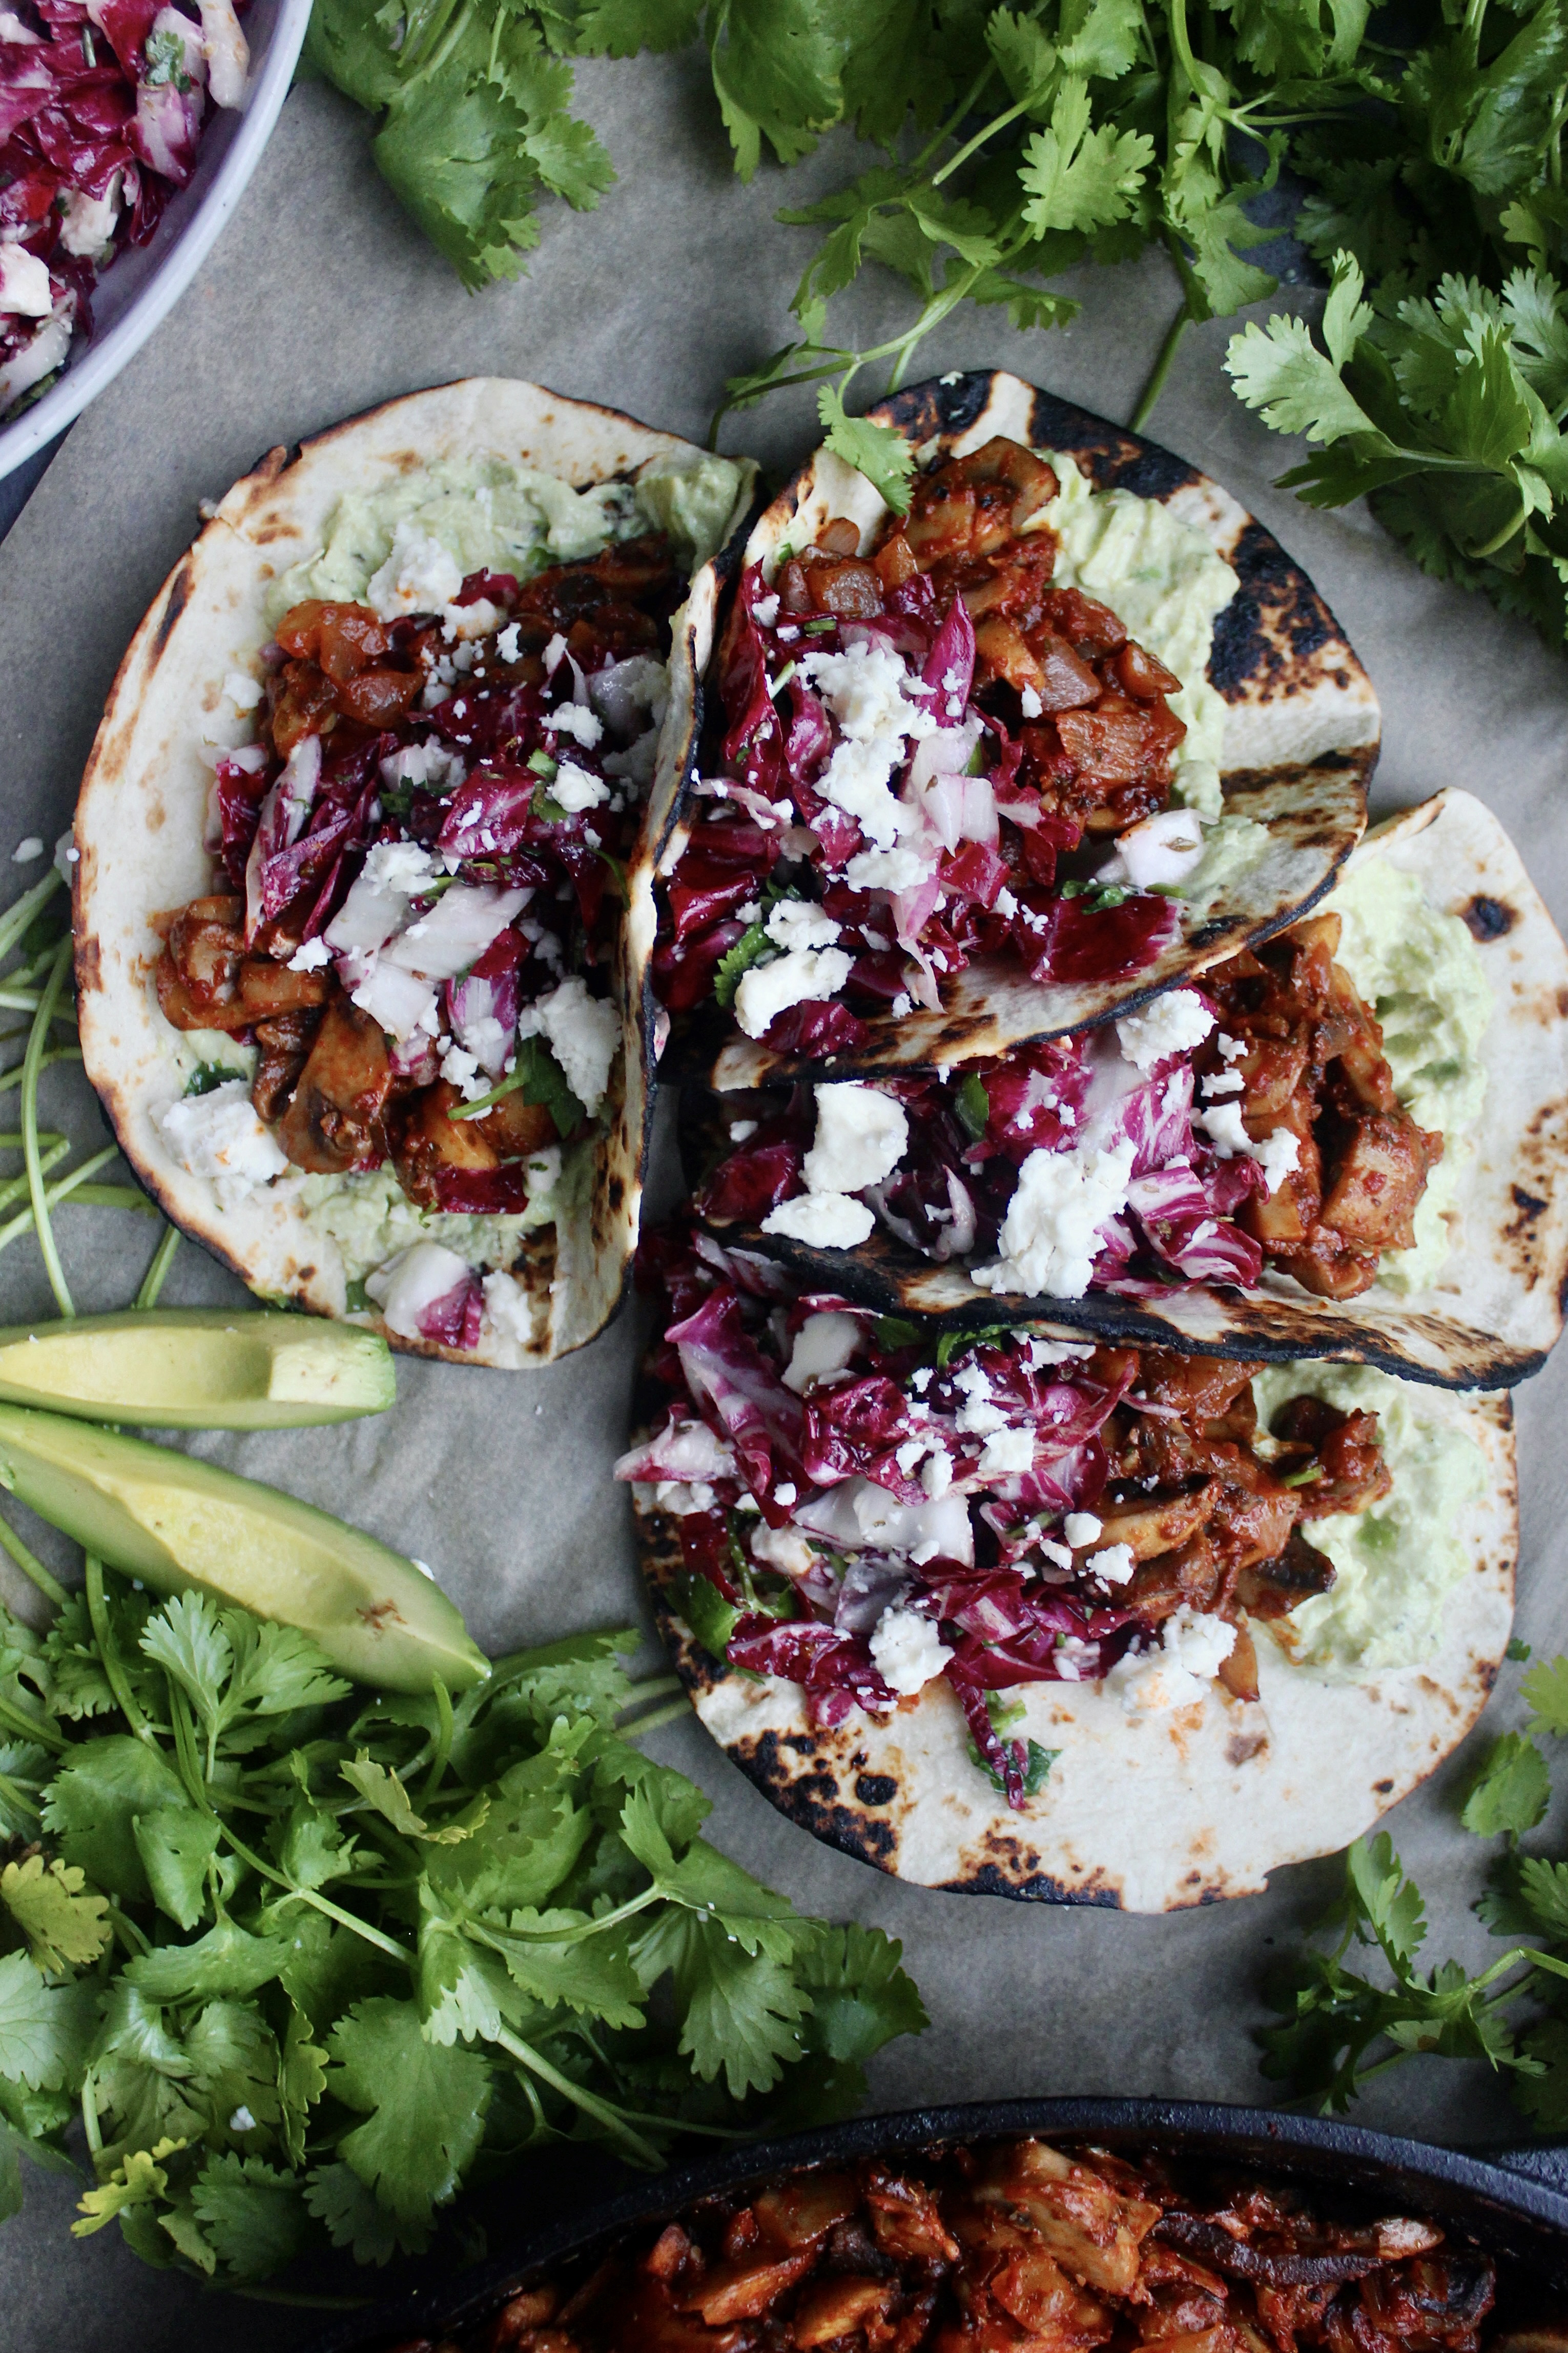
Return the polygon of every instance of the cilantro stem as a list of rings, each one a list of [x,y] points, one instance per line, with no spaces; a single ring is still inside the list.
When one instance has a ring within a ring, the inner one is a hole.
[[[237,1837],[231,1826],[225,1823],[225,1834],[232,1850],[266,1881],[283,1889],[289,1897],[308,1904],[406,1968],[414,1959],[409,1949],[315,1891],[298,1886]]]
[[[584,2112],[604,2125],[607,2132],[642,2163],[657,2170],[666,2163],[661,2152],[626,2123],[620,2111],[554,2068],[538,2051],[500,2027],[490,2039],[521,2063]]]
[[[4,1517],[0,1515],[0,1544],[23,1573],[58,1608],[63,1608],[68,1599],[67,1590],[36,1556]]]
[[[1163,390],[1182,340],[1193,318],[1190,306],[1184,294],[1184,300],[1163,341],[1153,366],[1146,381],[1130,421],[1131,431],[1142,431],[1147,425]]]
[[[196,1745],[195,1733],[186,1694],[171,1677],[167,1677],[171,1708],[171,1725],[174,1736],[178,1770],[194,1805],[199,1810],[211,1814],[216,1811],[210,1801],[206,1785],[210,1773],[204,1775]]]
[[[39,913],[56,891],[63,887],[63,880],[57,868],[51,867],[46,875],[11,904],[0,917],[0,959],[10,954],[29,927],[35,915]]]
[[[132,1734],[155,1750],[159,1745],[131,1688],[109,1619],[103,1578],[103,1563],[94,1554],[87,1553],[85,1562],[87,1600],[92,1630],[113,1695]]]
[[[527,1083],[528,1073],[521,1068],[505,1076],[490,1092],[460,1107],[448,1110],[447,1116],[454,1121],[467,1121],[479,1116],[511,1093]]]
[[[139,1927],[117,1905],[110,1905],[107,1915],[112,1927],[132,1957],[144,1956],[153,1949],[151,1943]]]
[[[45,1198],[49,1208],[69,1202],[74,1206],[110,1208],[136,1213],[156,1214],[153,1204],[137,1188],[126,1186],[98,1185],[86,1181],[96,1169],[116,1155],[118,1146],[109,1146],[92,1160],[79,1166],[46,1190]],[[0,1228],[0,1250],[32,1228],[35,1222],[31,1207]]]
[[[181,1230],[170,1224],[162,1238],[133,1303],[135,1309],[148,1311],[155,1307],[182,1239]]]
[[[687,1717],[690,1712],[690,1702],[684,1694],[630,1724],[618,1727],[621,1738],[636,1739],[668,1724]]]
[[[37,1145],[37,1093],[39,1069],[52,1016],[65,984],[71,955],[71,942],[68,933],[58,948],[38,1006],[24,1058],[21,1088],[21,1127],[33,1216],[46,1271],[62,1318],[74,1317],[74,1306],[60,1262],[50,1224]]]
[[[20,1785],[6,1774],[0,1774],[0,1796],[36,1820],[41,1820],[41,1810],[26,1793]]]
[[[439,1673],[433,1678],[438,1722],[435,1748],[429,1769],[421,1792],[420,1805],[426,1807],[438,1791],[449,1761],[454,1735],[454,1719],[450,1695]]]
[[[101,2152],[102,2141],[95,2093],[93,2073],[90,2065],[84,2073],[80,2102],[84,2131],[90,2154],[95,2158]]]
[[[0,1694],[0,1726],[6,1726],[25,1738],[63,1754],[68,1745],[64,1737],[50,1726],[33,1718],[4,1696]]]
[[[503,1952],[506,1943],[546,1942],[552,1945],[573,1945],[614,1927],[662,1899],[659,1888],[654,1884],[607,1913],[596,1915],[577,1926],[564,1930],[544,1929],[495,1928],[478,1921],[470,1924],[471,1933]]]
[[[930,184],[933,187],[939,187],[991,138],[1027,111],[1026,103],[1020,101],[994,117],[957,151],[940,170],[931,174]]]

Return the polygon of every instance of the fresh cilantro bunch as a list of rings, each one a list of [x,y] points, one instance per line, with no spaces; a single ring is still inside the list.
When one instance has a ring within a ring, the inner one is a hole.
[[[1290,164],[1310,186],[1296,234],[1333,276],[1320,349],[1300,320],[1276,318],[1233,339],[1226,362],[1239,396],[1274,426],[1321,446],[1282,480],[1312,504],[1333,507],[1361,495],[1427,573],[1484,592],[1560,643],[1568,630],[1567,459],[1561,427],[1568,408],[1568,321],[1560,273],[1568,256],[1568,194],[1563,186],[1563,134],[1568,117],[1568,13],[1558,0],[1473,0],[1428,24],[1433,37],[1421,47],[1381,47],[1362,76],[1365,103],[1321,121],[1291,149]]]
[[[1568,444],[1561,428],[1568,409],[1568,293],[1542,268],[1516,268],[1495,292],[1477,278],[1444,275],[1430,296],[1378,290],[1366,301],[1361,262],[1346,250],[1336,253],[1320,348],[1301,319],[1276,317],[1233,338],[1226,362],[1239,396],[1278,430],[1303,434],[1319,448],[1280,480],[1310,504],[1330,508],[1366,495],[1375,514],[1429,574],[1486,593],[1559,642],[1568,634]]]
[[[780,216],[827,230],[793,298],[803,337],[728,387],[725,407],[744,407],[779,385],[839,377],[818,395],[830,447],[869,476],[894,506],[907,506],[910,452],[898,438],[847,416],[843,396],[859,369],[883,364],[896,386],[923,339],[964,301],[1003,308],[1018,329],[1066,324],[1081,307],[1047,282],[1082,259],[1126,260],[1154,240],[1167,250],[1182,285],[1183,306],[1154,364],[1135,423],[1152,409],[1184,324],[1231,311],[1274,290],[1276,280],[1245,257],[1273,233],[1251,221],[1247,204],[1272,185],[1300,126],[1361,100],[1360,51],[1367,11],[1354,0],[1235,0],[1189,21],[1185,0],[1049,0],[1029,8],[994,8],[965,0],[932,7],[904,4],[878,10],[880,75],[857,105],[847,79],[839,116],[889,151],[889,160],[818,203]],[[899,333],[868,350],[838,348],[826,335],[827,307],[871,260],[908,280],[920,306]],[[931,135],[907,155],[905,121]],[[783,162],[800,150],[769,133]],[[736,135],[742,170],[755,151]]]
[[[316,0],[304,47],[304,64],[380,119],[373,152],[378,169],[409,214],[473,290],[498,278],[516,278],[539,235],[535,206],[542,193],[561,196],[576,210],[593,209],[615,177],[608,157],[592,127],[571,113],[574,73],[561,50],[570,29],[554,9],[506,0]]]
[[[1281,1972],[1270,1998],[1283,2022],[1262,2031],[1263,2072],[1328,2112],[1343,2112],[1368,2081],[1415,2053],[1483,2060],[1510,2073],[1515,2100],[1542,2132],[1568,2127],[1568,1862],[1521,1852],[1519,1840],[1545,1819],[1552,1778],[1537,1736],[1568,1736],[1568,1656],[1534,1667],[1521,1686],[1531,1714],[1527,1728],[1495,1741],[1474,1778],[1462,1810],[1463,1826],[1479,1836],[1509,1839],[1479,1910],[1493,1934],[1510,1942],[1501,1958],[1473,1977],[1452,1959],[1425,1972],[1417,1961],[1428,1932],[1421,1893],[1406,1875],[1386,1831],[1348,1851],[1343,1889],[1320,1926],[1337,1939],[1328,1951],[1308,1949]],[[1375,1980],[1346,1966],[1357,1948],[1379,1953],[1385,1973]]]
[[[630,1745],[663,1711],[623,1722],[670,1683],[631,1683],[617,1658],[637,1637],[595,1634],[499,1661],[489,1682],[458,1699],[353,1694],[306,1636],[193,1594],[158,1602],[89,1563],[89,1581],[41,1639],[0,1613],[0,2217],[22,2203],[21,2159],[67,2168],[78,2118],[92,2175],[74,2229],[86,2235],[113,2221],[146,2260],[237,2284],[265,2279],[313,2244],[351,2249],[361,2263],[422,2249],[462,2185],[563,2137],[595,2140],[632,2163],[655,2168],[685,2136],[734,2137],[846,2115],[864,2094],[863,2063],[888,2040],[928,2022],[896,1946],[877,1931],[805,1919],[699,1835],[710,1803],[692,1784]]]

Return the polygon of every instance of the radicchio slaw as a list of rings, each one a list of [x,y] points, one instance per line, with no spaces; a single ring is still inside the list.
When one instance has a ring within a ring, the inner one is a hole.
[[[248,1092],[230,1082],[164,1118],[169,1145],[192,1168],[215,1157],[213,1122],[249,1120],[248,1158],[230,1148],[220,1199],[292,1170],[335,1176],[390,1166],[405,1196],[420,1209],[485,1218],[521,1216],[556,1180],[563,1145],[596,1132],[613,1103],[626,1018],[612,987],[626,862],[635,847],[668,690],[668,619],[683,586],[668,543],[655,536],[615,543],[594,559],[549,568],[526,582],[489,571],[464,577],[441,548],[422,557],[427,576],[371,585],[402,612],[312,600],[282,617],[259,683],[231,677],[226,693],[258,707],[256,742],[217,755],[207,842],[226,885],[169,916],[156,976],[161,1009],[176,1029],[238,1036],[258,1050]],[[419,1242],[389,1298],[368,1286],[395,1332],[453,1347],[474,1347],[491,1288],[454,1250]]]
[[[1020,1808],[1032,1762],[1023,1741],[1006,1738],[1004,1694],[1020,1684],[1122,1679],[1130,1703],[1173,1706],[1201,1698],[1215,1673],[1238,1698],[1258,1694],[1249,1619],[1277,1619],[1333,1581],[1333,1566],[1300,1535],[1300,1521],[1364,1508],[1391,1485],[1372,1413],[1344,1413],[1303,1395],[1276,1416],[1272,1442],[1258,1430],[1249,1364],[1100,1345],[1029,1325],[939,1339],[833,1294],[804,1292],[773,1262],[676,1228],[645,1235],[638,1269],[659,1288],[669,1318],[648,1368],[665,1400],[650,1434],[616,1466],[678,1530],[686,1577],[668,1598],[703,1647],[732,1666],[799,1683],[819,1725],[887,1712],[941,1675],[963,1707],[977,1759]]]
[[[250,55],[231,0],[199,0],[199,11],[145,0],[8,0],[0,9],[0,422],[38,394],[67,360],[74,340],[91,332],[90,296],[94,279],[128,245],[142,246],[153,236],[169,196],[191,177],[208,106],[234,109],[244,103]]]
[[[1179,917],[1162,890],[1190,871],[1203,849],[1196,816],[1166,807],[1184,724],[1168,705],[1182,682],[1133,640],[1110,607],[1051,579],[1058,544],[1043,512],[1059,487],[1053,469],[1021,445],[999,438],[918,478],[909,518],[890,517],[865,556],[854,524],[836,519],[766,578],[757,564],[742,572],[721,654],[721,773],[699,784],[700,808],[667,889],[668,930],[654,962],[655,986],[673,1013],[716,997],[750,1037],[816,1059],[856,1050],[873,1014],[940,1008],[942,986],[974,956],[1008,951],[1037,981],[1121,980],[1146,967],[1173,939]],[[1107,846],[1116,835],[1121,852],[1118,881],[1059,875],[1058,863],[1089,836]]]
[[[1319,914],[1111,1024],[939,1077],[797,1088],[784,1100],[723,1102],[733,1145],[699,1189],[699,1210],[720,1228],[741,1221],[807,1244],[855,1246],[879,1222],[899,1244],[932,1261],[964,1261],[975,1283],[995,1293],[1078,1299],[1092,1289],[1152,1298],[1175,1282],[1256,1286],[1266,1261],[1321,1295],[1350,1299],[1375,1281],[1382,1251],[1412,1247],[1414,1212],[1445,1145],[1441,1134],[1417,1127],[1397,1097],[1379,1022],[1337,962],[1341,919]]]

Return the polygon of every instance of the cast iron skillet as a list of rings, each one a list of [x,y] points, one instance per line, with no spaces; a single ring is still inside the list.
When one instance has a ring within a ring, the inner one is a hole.
[[[742,2190],[795,2168],[920,2149],[931,2144],[1035,2136],[1052,2140],[1086,2140],[1134,2156],[1152,2147],[1180,2157],[1215,2159],[1365,2199],[1370,2212],[1421,2212],[1464,2231],[1513,2267],[1521,2283],[1538,2292],[1559,2290],[1568,2310],[1568,2144],[1475,2153],[1441,2147],[1331,2120],[1255,2107],[1150,2099],[1049,2098],[951,2105],[855,2120],[770,2143],[753,2143],[655,2177],[635,2177],[602,2157],[584,2173],[561,2152],[576,2180],[557,2179],[545,2207],[525,2175],[511,2209],[521,2226],[506,2253],[342,2324],[320,2343],[316,2353],[375,2353],[412,2338],[455,2334],[483,2323],[531,2275],[668,2217],[714,2191]]]

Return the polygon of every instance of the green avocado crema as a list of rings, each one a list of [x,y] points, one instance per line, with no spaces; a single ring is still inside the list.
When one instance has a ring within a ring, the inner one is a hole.
[[[742,462],[695,453],[650,459],[632,480],[614,480],[578,491],[562,480],[486,452],[463,460],[439,460],[375,491],[343,494],[332,514],[321,549],[280,575],[267,596],[267,617],[273,626],[292,605],[308,598],[360,602],[394,548],[435,546],[458,567],[459,576],[487,569],[525,578],[554,564],[590,559],[613,542],[653,530],[667,531],[694,571],[715,552],[749,490],[753,470]]]
[[[1290,1655],[1299,1666],[1333,1681],[1356,1681],[1381,1671],[1416,1666],[1433,1656],[1441,1642],[1444,1599],[1471,1569],[1471,1551],[1460,1531],[1468,1511],[1487,1491],[1487,1467],[1481,1449],[1429,1390],[1365,1366],[1312,1362],[1270,1367],[1253,1379],[1261,1429],[1289,1398],[1307,1392],[1343,1410],[1374,1410],[1393,1483],[1391,1493],[1362,1514],[1342,1514],[1305,1524],[1302,1534],[1333,1562],[1337,1578],[1328,1592],[1307,1600],[1291,1614]]]
[[[1451,1249],[1447,1218],[1480,1118],[1487,1084],[1480,1048],[1494,1004],[1476,944],[1463,921],[1432,907],[1415,875],[1374,853],[1358,864],[1325,903],[1342,922],[1338,959],[1379,1019],[1396,1093],[1419,1126],[1442,1133],[1446,1145],[1414,1215],[1415,1247],[1382,1255],[1378,1281],[1399,1294],[1424,1289],[1436,1279]]]

